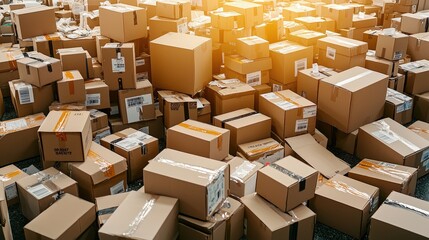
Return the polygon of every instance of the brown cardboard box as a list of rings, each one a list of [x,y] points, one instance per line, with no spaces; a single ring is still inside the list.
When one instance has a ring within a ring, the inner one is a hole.
[[[10,221],[9,216],[8,207],[5,194],[4,191],[5,191],[2,184],[0,187],[0,211],[3,219],[3,223],[1,228],[0,231],[0,237],[3,239],[7,240],[11,240],[13,239],[12,230],[10,225]]]
[[[352,27],[352,21],[353,17],[354,9],[348,6],[344,6],[335,4],[329,4],[327,5],[323,5],[321,8],[321,17],[330,18],[336,21],[336,29],[342,29]]]
[[[164,117],[164,124],[167,129],[188,119],[197,120],[198,116],[197,101],[188,96],[188,95],[172,91],[162,90],[164,91],[158,91],[159,108],[162,113],[163,111]]]
[[[170,149],[165,149],[145,167],[143,171],[143,181],[145,184],[145,192],[149,193],[178,198],[179,200],[179,213],[202,220],[207,220],[219,209],[226,198],[229,191],[229,182],[230,176],[229,165],[223,162],[209,159],[190,154],[185,153]],[[199,171],[191,170],[198,167]],[[174,184],[174,188],[170,187]]]
[[[264,139],[247,143],[241,144],[238,146],[237,155],[241,155],[245,159],[254,162],[258,162],[264,165],[271,164],[283,158],[284,156],[284,147],[280,143],[275,140],[271,138],[266,138],[268,139]]]
[[[252,142],[258,140],[264,139],[270,137],[271,125],[271,118],[264,115],[260,113],[257,113],[253,110],[246,108],[213,117],[213,123],[215,126],[225,128],[231,131],[230,134],[230,146],[229,151],[231,155],[235,155],[240,144]]]
[[[398,73],[396,77],[393,77],[389,78],[389,82],[388,87],[402,93],[404,92],[405,84],[405,75]]]
[[[49,168],[35,174],[28,176],[17,181],[18,190],[22,212],[25,217],[29,220],[36,218],[41,213],[50,207],[63,193],[68,193],[78,197],[78,187],[76,181],[54,168]]]
[[[252,87],[261,85],[262,84],[268,84],[270,79],[268,70],[262,71],[256,71],[251,73],[245,74],[241,74],[230,69],[226,67],[224,70],[224,73],[227,79],[237,79],[247,84]]]
[[[256,59],[269,57],[269,42],[264,39],[261,38],[256,36],[250,36],[252,37],[238,38],[237,41],[237,53],[242,56],[248,59],[254,60]]]
[[[236,79],[227,79],[229,80],[212,81],[206,88],[204,93],[207,100],[211,103],[212,115],[214,116],[226,113],[240,109],[245,108],[254,108],[255,90],[254,88]]]
[[[91,145],[92,131],[90,121],[89,112],[85,111],[51,111],[41,125],[38,131],[41,148],[41,154],[45,162],[46,161],[54,161],[81,162],[85,160]]]
[[[59,54],[61,62],[63,67],[63,71],[70,70],[78,70],[82,76],[85,80],[89,79],[94,78],[94,72],[91,55],[87,51],[80,47],[76,47],[78,48],[74,48],[58,49],[57,51]]]
[[[106,113],[99,111],[95,109],[91,109],[93,110],[90,110],[90,114],[91,128],[93,132],[95,132],[97,131],[105,128],[108,127],[108,117]]]
[[[25,54],[28,56],[17,60],[17,63],[20,79],[26,82],[36,86],[41,87],[62,79],[62,68],[61,63],[58,59],[52,58],[36,52],[29,52]]]
[[[322,66],[317,66],[317,67],[313,64],[314,68],[309,68],[298,72],[297,81],[297,89],[296,93],[302,96],[310,101],[314,103],[318,103],[318,93],[320,80],[325,78],[336,74],[337,72],[329,68]]]
[[[428,18],[427,14],[418,14],[406,13],[401,15],[401,32],[408,34],[413,34],[427,32],[426,26],[428,19]]]
[[[395,192],[393,192],[388,196],[388,200],[385,201],[371,218],[371,226],[369,234],[369,239],[380,239],[384,238],[393,239],[424,239],[429,237],[428,230],[422,226],[426,226],[427,218],[420,214],[429,210],[427,202],[407,195]]]
[[[24,82],[21,80],[14,80],[9,82],[10,94],[12,103],[14,107],[17,117],[24,117],[29,115],[38,113],[42,112],[46,114],[49,112],[49,106],[54,100],[54,93],[52,84],[47,85],[39,88],[32,85]]]
[[[204,98],[198,98],[197,101],[197,121],[209,124],[211,124],[212,119],[211,118],[211,109],[210,102],[208,101]],[[198,104],[200,103],[201,105]]]
[[[61,81],[57,81],[57,87],[59,102],[63,104],[77,102],[81,103],[85,101],[85,85],[84,80],[81,74],[76,70],[72,70],[70,71],[63,71],[63,77]]]
[[[134,43],[126,43],[122,44],[118,43],[106,43],[101,49],[103,56],[103,60],[102,65],[103,67],[104,79],[106,83],[111,91],[115,90],[124,89],[136,89],[136,75],[135,60]]]
[[[371,28],[376,26],[377,24],[377,17],[367,14],[354,14],[352,20],[352,27],[358,29],[367,28]]]
[[[178,0],[162,0],[156,2],[156,15],[159,17],[174,19],[179,19],[185,17],[186,17],[188,21],[191,21],[191,5],[190,1]]]
[[[99,8],[99,16],[101,35],[102,35],[123,43],[135,40],[141,38],[147,37],[147,24],[146,9],[129,5],[123,4],[114,4],[107,6],[103,6]]]
[[[350,166],[345,162],[338,158],[325,148],[318,143],[310,134],[306,134],[295,137],[287,138],[285,140],[294,153],[293,156],[305,162],[317,170],[324,176],[327,178],[331,178],[337,174],[346,174],[350,170]]]
[[[380,199],[379,203],[382,203],[388,196],[392,191],[403,193],[409,195],[414,196],[416,186],[417,178],[417,169],[409,167],[388,163],[368,159],[364,159],[348,172],[348,176],[354,179],[371,185],[379,188],[380,192]]]
[[[425,92],[427,93],[417,94],[415,95],[414,100],[414,115],[413,113],[414,118],[427,122],[429,121],[429,110],[428,112],[429,106],[429,92]]]
[[[388,75],[389,77],[393,77],[397,76],[399,67],[399,62],[395,61],[392,61],[377,57],[373,55],[368,52],[365,62],[365,68],[371,70],[384,74]]]
[[[387,34],[383,32],[385,34],[382,34],[378,35],[378,38],[376,48],[376,56],[379,57],[394,61],[402,59],[405,55],[407,51],[408,43],[408,39],[409,39],[408,35],[403,34],[398,32],[396,32],[392,35],[387,35]]]
[[[272,63],[271,58],[267,57],[268,58],[260,58],[252,60],[246,58],[238,55],[229,55],[224,57],[225,65],[225,67],[230,69],[238,73],[243,74],[250,74],[255,72],[264,71],[270,70],[272,67]]]
[[[299,45],[296,43],[288,41],[282,41],[274,44],[270,44],[270,55],[272,59],[272,68],[270,72],[270,77],[275,80],[283,84],[291,83],[295,81],[299,71],[307,68],[313,64],[313,47],[307,47]]]
[[[99,197],[96,198],[95,201],[97,220],[98,226],[100,229],[107,221],[120,205],[128,195],[131,192],[124,192],[122,193],[118,193],[118,194]]]
[[[257,36],[261,37],[265,39],[271,43],[280,41],[284,38],[285,32],[283,19],[281,16],[277,16],[279,17],[271,18],[264,23],[260,25],[255,26],[253,34]]]
[[[323,185],[316,190],[315,197],[310,202],[310,207],[317,215],[318,221],[347,234],[355,238],[362,238],[367,233],[370,218],[377,208],[379,203],[379,189],[372,186],[341,175],[337,175],[329,180]],[[335,211],[335,217],[332,217],[332,212]]]
[[[273,131],[282,138],[290,137],[302,134],[309,133],[313,134],[315,130],[317,109],[316,105],[308,100],[289,90],[286,90],[277,92],[264,94],[260,96],[260,112],[272,118],[273,123],[272,128]]]
[[[405,87],[404,91],[409,94],[413,95],[423,93],[429,91],[429,86],[426,81],[428,77],[429,73],[429,61],[425,59],[417,61],[403,64],[399,65],[399,72],[405,75]]]
[[[61,40],[61,34],[57,32],[55,33],[47,34],[39,36],[37,36],[32,39],[33,41],[33,47],[34,51],[36,51],[50,57],[58,58],[59,60],[59,55],[57,51],[59,49],[63,48],[63,43]]]
[[[413,115],[413,99],[404,94],[403,94],[392,89],[388,88],[384,110],[384,117],[388,117],[402,124],[406,124],[412,121]]]
[[[244,27],[244,24],[245,20],[243,15],[239,13],[232,11],[230,12],[215,12],[210,16],[211,18],[211,25],[215,28],[221,29],[222,30],[230,30]]]
[[[4,195],[3,200],[6,200],[8,206],[11,206],[15,204],[19,203],[19,200],[17,187],[16,182],[23,178],[27,177],[28,175],[24,172],[14,165],[9,165],[4,167],[0,168],[1,181],[3,182],[4,189],[4,193],[0,193],[0,195]]]
[[[371,30],[366,30],[363,34],[363,41],[368,43],[368,49],[372,50],[376,50],[377,41],[378,39],[378,35],[381,34],[382,30],[375,30],[369,29]]]
[[[109,120],[109,124],[111,127],[113,133],[121,131],[127,128],[132,128],[137,129],[145,133],[155,137],[159,139],[164,139],[165,137],[163,119],[163,114],[158,110],[155,111],[156,115],[156,119],[128,124],[123,124],[122,120],[119,118],[110,118]]]
[[[146,54],[147,53],[142,53],[141,55],[136,58],[136,73],[137,81],[140,81],[147,80],[151,81],[151,66],[150,55]]]
[[[100,130],[94,131],[93,130],[92,137],[93,141],[99,144],[100,144],[100,140],[105,137],[111,134],[112,133],[110,127],[106,127],[101,129]]]
[[[428,123],[420,121],[416,121],[407,128],[409,129],[416,133],[421,137],[429,141],[429,127]],[[418,178],[419,177],[423,176],[429,172],[429,161],[427,160],[419,164]]]
[[[317,171],[304,163],[291,156],[289,156],[257,171],[256,192],[261,196],[284,212],[290,211],[296,207],[314,197],[318,175]]]
[[[268,93],[272,91],[272,88],[267,84],[263,84],[261,85],[252,87],[257,91],[255,91],[254,102],[254,109],[257,111],[259,111],[259,96],[263,94]]]
[[[350,133],[345,133],[339,130],[335,130],[335,147],[339,149],[352,155],[354,155],[356,147],[358,130],[356,130]]]
[[[178,215],[179,203],[178,199],[154,195],[138,192],[130,192],[104,225],[100,228],[99,233],[100,240],[111,239],[121,239],[117,236],[122,236],[145,239],[175,239],[178,234]],[[135,221],[136,215],[139,216],[145,216],[138,219],[138,225]]]
[[[33,220],[24,227],[25,238],[28,239],[74,239],[79,239],[79,236],[94,223],[96,217],[94,204],[83,200],[69,194],[65,194],[48,209]]]
[[[242,197],[251,194],[255,192],[256,186],[257,171],[263,167],[262,163],[256,162],[250,162],[239,157],[235,157],[227,163],[230,165],[230,172],[231,170],[230,179],[230,194],[237,197]]]
[[[283,7],[282,10],[282,14],[285,20],[292,21],[296,18],[310,16],[316,16],[316,10],[315,8],[303,5],[299,5],[297,6],[292,4],[288,7]]]
[[[230,132],[229,130],[192,120],[187,120],[168,129],[166,135],[167,142],[166,143],[166,147],[172,149],[208,158],[216,160],[222,160],[228,157],[230,141]]]
[[[151,41],[156,39],[170,32],[175,32],[183,34],[187,34],[189,31],[187,24],[188,23],[187,18],[173,19],[163,18],[156,16],[155,16],[149,19],[149,26],[150,30],[149,39]]]
[[[105,147],[126,158],[128,167],[128,178],[129,182],[133,182],[139,179],[142,179],[142,169],[148,164],[149,160],[153,159],[159,152],[158,139],[151,136],[140,131],[130,128],[129,128],[105,137],[100,140],[101,145]]]
[[[55,9],[51,7],[41,6],[37,6],[39,7],[25,8],[13,11],[14,21],[16,26],[17,36],[19,39],[23,39],[30,38],[42,35],[49,34],[56,32]]]
[[[224,12],[228,12],[233,11],[241,14],[244,16],[245,22],[244,24],[245,28],[250,28],[263,22],[263,6],[259,4],[248,2],[228,2],[223,5]]]
[[[252,34],[251,29],[241,28],[230,30],[223,30],[216,28],[210,27],[212,28],[208,28],[208,33],[213,42],[218,43],[224,43],[231,49],[227,51],[227,50],[224,49],[222,50],[228,54],[235,54],[236,49],[236,45],[237,39],[241,38],[245,38],[251,36]]]
[[[296,238],[297,239],[312,239],[314,235],[314,226],[316,222],[316,214],[311,211],[310,209],[303,205],[301,205],[288,213],[283,212],[272,205],[257,194],[251,194],[240,199],[245,206],[245,216],[247,220],[247,239],[252,240],[262,239],[271,240],[278,240],[283,239],[287,236],[290,236],[290,239]]]
[[[95,80],[86,81],[85,84],[85,94],[86,92],[85,104],[88,109],[105,109],[110,108],[109,88],[107,84],[103,81],[98,79],[93,79]],[[95,131],[94,128],[93,131]]]
[[[357,129],[361,126],[376,120],[382,117],[387,89],[388,80],[387,76],[376,72],[359,67],[355,67],[327,78],[321,80],[319,86],[318,110],[317,119],[331,125],[346,133],[349,133]]]
[[[335,21],[331,19],[327,18],[308,16],[307,17],[303,17],[295,18],[295,21],[302,24],[310,30],[316,31],[319,32],[324,33],[327,31],[325,30],[331,31],[335,31]]]
[[[151,83],[147,80],[143,80],[145,81],[137,82],[137,89],[119,90],[119,107],[121,114],[122,119],[124,124],[136,122],[144,120],[150,120],[156,118],[155,114],[155,110],[153,96],[153,89]]]
[[[429,49],[429,33],[418,33],[409,36],[407,52],[411,57],[413,61],[421,60],[427,58]]]
[[[7,154],[0,155],[0,163],[2,166],[30,158],[38,156],[39,154],[37,131],[40,126],[45,118],[43,112],[38,114],[30,115],[25,117],[13,119],[5,121],[0,122],[0,126],[3,126],[0,131],[2,136],[0,139],[0,151]],[[15,149],[19,146],[20,151],[10,151],[11,149]]]
[[[321,65],[332,68],[341,70],[345,70],[355,66],[359,66],[364,67],[365,63],[365,56],[368,49],[368,44],[364,42],[347,38],[336,36],[328,37],[318,40],[317,46],[319,54],[318,63]]]
[[[169,33],[150,42],[151,55],[152,79],[155,88],[167,89],[193,95],[200,91],[210,82],[212,73],[212,44],[210,39],[201,37],[175,33]],[[178,58],[183,60],[177,63],[176,58],[171,58],[172,54]],[[168,67],[169,71],[165,71]],[[173,81],[170,79],[176,79]]]
[[[297,43],[304,46],[316,46],[317,42],[317,40],[322,38],[326,37],[326,34],[319,32],[311,30],[297,30],[299,31],[291,32],[289,35],[288,39]]]

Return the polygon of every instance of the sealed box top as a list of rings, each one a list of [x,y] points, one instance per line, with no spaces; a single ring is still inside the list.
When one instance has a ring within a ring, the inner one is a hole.
[[[77,70],[73,70],[69,71],[62,71],[63,79],[57,82],[63,83],[61,82],[67,82],[77,80],[83,80],[83,78],[79,71]]]
[[[284,149],[284,147],[279,143],[275,140],[271,138],[266,138],[268,139],[264,139],[248,143],[242,144],[239,145],[239,147],[245,154],[251,158],[255,155],[266,154],[270,154],[270,153],[279,151]]]
[[[39,133],[48,132],[81,132],[84,128],[89,117],[89,111],[51,111],[43,122],[39,129]]]
[[[54,168],[52,167],[42,171],[26,177],[19,180],[17,184],[26,189],[30,190],[32,188],[36,191],[35,187],[39,184],[44,184],[49,187],[51,195],[53,192],[51,191],[59,191],[73,185],[73,184],[77,184],[76,181]],[[34,195],[38,199],[43,198],[43,195]],[[44,197],[49,196],[49,192],[48,195],[44,195]],[[33,191],[30,192],[33,193]]]
[[[240,81],[241,80],[235,79],[226,79],[228,80],[224,80],[214,81],[210,82],[208,88],[211,89],[216,92],[217,95],[224,99],[229,98],[237,97],[243,95],[245,95],[254,94],[255,90],[254,88],[247,84]]]
[[[325,38],[323,38],[318,40],[317,45],[318,48],[323,49],[327,49],[327,47],[334,48],[337,53],[342,55],[349,56],[353,56],[361,54],[365,54],[368,50],[368,44],[365,42],[339,36],[329,36]]]
[[[400,65],[399,68],[402,72],[409,72],[417,74],[420,73],[429,71],[429,60],[423,59],[421,60],[403,64]]]
[[[219,138],[222,139],[222,135],[223,135],[228,132],[229,132],[229,130],[222,128],[221,128],[208,124],[192,120],[189,119],[170,128],[168,131],[170,131],[170,130],[179,132],[206,140],[206,141],[210,141],[215,140]],[[221,145],[222,140],[219,140]]]
[[[186,34],[176,33],[170,32],[156,39],[151,41],[151,44],[154,44],[167,46],[184,49],[193,50],[207,43],[211,42],[211,39],[203,37],[190,35]]]
[[[281,91],[273,92],[261,95],[264,98],[286,111],[287,110],[297,108],[304,108],[308,107],[315,106],[315,104],[303,97],[290,90],[285,90]],[[304,116],[304,118],[307,117],[311,117],[311,115],[315,115],[313,110],[312,112],[307,114],[308,116]],[[303,115],[306,115],[306,113],[303,112]]]
[[[138,130],[132,128],[128,128],[105,137],[100,141],[110,144],[110,148],[113,149],[114,146],[118,147],[128,152],[130,152],[136,149],[142,149],[142,152],[145,152],[144,148],[146,144],[148,144],[157,140],[156,138],[149,135]]]
[[[254,110],[249,108],[244,108],[235,111],[219,115],[214,117],[213,120],[213,125],[220,127],[224,127],[225,123],[236,120],[237,119],[252,115],[256,114],[258,113]]]
[[[37,127],[41,125],[45,121],[45,117],[43,113],[39,113],[39,114],[30,115],[22,118],[13,119],[5,121],[0,122],[0,134],[1,136],[15,132],[25,130],[33,127]]]
[[[243,183],[247,181],[250,177],[263,167],[264,166],[260,163],[255,161],[256,162],[251,162],[246,160],[239,157],[235,157],[227,163],[230,165],[231,176],[230,176],[232,181],[243,182]]]
[[[39,68],[48,66],[49,64],[53,64],[58,63],[61,61],[58,59],[49,57],[37,52],[33,52],[28,52],[28,57],[24,57],[17,60],[18,63],[28,65],[32,67]]]
[[[270,51],[284,55],[302,50],[308,48],[308,47],[300,45],[297,43],[289,41],[283,41],[275,43],[269,45],[269,47]]]

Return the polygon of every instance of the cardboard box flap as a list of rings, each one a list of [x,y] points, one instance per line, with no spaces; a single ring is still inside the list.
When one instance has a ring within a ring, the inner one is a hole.
[[[273,152],[279,151],[279,150],[283,149],[283,146],[272,138],[268,138],[262,140],[256,141],[249,143],[239,145],[239,147],[246,155],[252,157],[250,156],[258,155],[264,153],[268,155]]]
[[[340,88],[346,89],[352,92],[358,91],[368,86],[384,80],[388,78],[388,76],[377,72],[360,67],[354,67],[347,70],[326,78],[325,78],[320,81],[326,82]]]
[[[182,122],[170,128],[172,130],[188,134],[192,136],[197,136],[197,137],[205,140],[210,141],[218,139],[218,144],[223,145],[220,143],[224,140],[222,140],[222,135],[229,131],[229,130],[217,127],[207,124],[192,120],[187,120],[184,122]]]
[[[294,108],[299,108],[315,106],[315,103],[314,103],[290,90],[282,90],[284,91],[280,91],[268,93],[261,95],[261,96],[270,101],[280,106],[285,110],[286,110]]]
[[[318,40],[317,44],[317,48],[325,50],[328,48],[334,49],[331,51],[335,51],[336,54],[340,54],[346,56],[354,56],[362,54],[366,54],[368,50],[368,44],[365,42],[360,41],[347,38],[339,36],[329,36],[325,38],[323,38]]]
[[[355,174],[359,174],[367,176],[373,178],[385,181],[393,182],[399,184],[404,184],[404,188],[406,183],[410,180],[411,176],[418,171],[414,168],[383,162],[368,159],[364,159],[356,165],[350,172],[354,172]]]
[[[197,102],[198,114],[201,115],[209,114],[211,113],[210,102],[204,98],[199,98],[195,100],[197,100]],[[203,107],[202,108],[198,108],[198,101],[200,102]]]
[[[39,114],[30,115],[22,118],[18,118],[0,122],[0,136],[3,136],[14,132],[23,130],[34,127],[40,126],[44,122],[45,116],[43,113],[37,113]]]
[[[192,50],[197,48],[201,46],[202,47],[204,47],[206,42],[211,41],[211,39],[203,37],[196,36],[192,36],[187,34],[174,33],[170,32],[156,39],[151,41],[151,44],[156,44],[173,47],[175,48]]]
[[[284,175],[293,180],[293,183],[299,182],[297,183],[305,182],[305,179],[309,177],[314,174],[315,174],[319,173],[317,171],[306,164],[298,160],[291,156],[288,156],[272,164],[270,164],[270,168],[271,167],[279,172]]]
[[[51,131],[58,132],[79,132],[85,127],[86,121],[89,117],[89,111],[51,111],[49,115],[50,117],[50,121],[44,121],[40,127],[38,132],[53,132]]]
[[[39,198],[43,198],[51,195],[76,183],[75,181],[66,175],[56,169],[52,167],[39,172],[21,179],[18,182],[19,185],[26,189],[32,193],[34,192],[29,190],[34,188],[34,191],[37,191],[37,185],[43,185],[46,190],[47,194],[34,196],[39,199]]]
[[[230,165],[230,170],[231,172],[230,177],[232,181],[243,183],[245,182],[252,176],[260,169],[264,166],[261,163],[257,162],[251,162],[243,159],[239,157],[235,157],[227,163]]]
[[[254,94],[255,90],[254,88],[247,84],[240,81],[241,80],[235,79],[229,79],[225,80],[213,81],[209,83],[209,88],[212,88],[222,99],[235,98],[242,95],[247,95]]]
[[[48,67],[48,71],[51,72],[52,70],[51,65],[60,61],[59,59],[49,57],[37,52],[25,52],[27,53],[22,53],[22,58],[18,56],[19,60],[17,60],[17,62],[30,66],[37,68],[45,67],[46,66]]]

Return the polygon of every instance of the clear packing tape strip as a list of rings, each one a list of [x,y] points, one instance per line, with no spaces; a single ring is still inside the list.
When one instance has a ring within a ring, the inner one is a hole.
[[[374,172],[383,174],[399,180],[404,181],[403,188],[405,187],[405,183],[408,182],[409,179],[411,175],[411,173],[391,167],[387,166],[384,166],[380,164],[376,164],[369,161],[363,160],[357,165],[360,168],[368,170]]]
[[[28,117],[8,121],[0,122],[0,136],[6,135],[6,134],[22,130],[22,129],[26,129],[27,127],[35,125],[36,123],[45,119],[45,116],[41,114],[37,114],[39,115],[26,116]]]
[[[383,119],[379,121],[371,123],[376,126],[379,130],[380,131],[374,132],[373,131],[372,135],[381,140],[389,144],[395,142],[395,141],[399,141],[409,148],[410,149],[416,152],[420,150],[420,148],[411,142],[404,138],[400,136],[396,133],[390,129],[390,127]]]
[[[271,164],[269,166],[294,179],[298,181],[299,186],[299,190],[300,192],[304,190],[305,190],[306,186],[306,179],[303,177],[281,166],[275,163]]]
[[[429,218],[429,211],[427,211],[417,207],[411,205],[387,198],[384,202],[383,204],[384,204],[408,210],[424,217]]]
[[[142,221],[145,219],[152,209],[156,201],[157,200],[153,198],[151,199],[146,201],[142,208],[137,215],[130,224],[129,223],[128,229],[126,232],[122,233],[123,236],[128,237],[132,237],[137,230]]]
[[[105,177],[110,178],[114,177],[116,175],[115,172],[114,166],[109,162],[101,157],[100,155],[95,152],[91,150],[89,150],[87,157],[93,160],[95,164],[99,166],[99,168],[103,173]]]
[[[249,161],[244,161],[242,164],[235,168],[234,172],[232,172],[231,177],[230,177],[233,182],[240,183],[244,183],[244,180],[246,176],[256,168],[256,165],[252,163]]]

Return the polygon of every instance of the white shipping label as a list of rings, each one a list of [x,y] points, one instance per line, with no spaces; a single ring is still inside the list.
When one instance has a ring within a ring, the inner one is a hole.
[[[151,94],[144,94],[146,95],[134,96],[136,97],[125,98],[126,109],[128,121],[130,123],[140,121],[141,109],[142,105],[143,106],[152,104],[152,98]]]
[[[405,111],[405,104],[403,103],[401,104],[398,106],[397,105],[396,112],[396,113],[400,113],[404,111]]]
[[[290,110],[298,107],[298,106],[294,104],[287,101],[282,101],[280,102],[276,102],[275,104],[284,110]]]
[[[34,103],[34,100],[33,89],[31,85],[22,85],[18,88],[19,100],[20,104],[27,104]]]
[[[224,172],[222,171],[217,178],[210,183],[207,188],[207,207],[208,215],[212,215],[212,214],[216,209],[219,204],[225,199],[225,181]]]
[[[276,84],[272,84],[272,90],[273,92],[282,91],[283,89],[282,85]]]
[[[300,132],[307,131],[308,127],[308,119],[299,119],[301,120],[297,120],[296,123],[295,128],[295,132]]]
[[[422,155],[421,162],[428,161],[429,159],[429,149],[425,149],[427,150],[423,151]]]
[[[261,96],[268,100],[276,99],[279,98],[276,94],[272,93],[268,93],[261,95]]]
[[[259,72],[255,72],[247,74],[246,75],[246,83],[251,86],[256,86],[261,85],[261,81],[262,76],[261,75],[261,71],[257,71]]]
[[[376,131],[371,133],[374,137],[382,141],[387,144],[390,144],[398,140],[398,139],[393,136],[388,135],[388,134],[383,131],[379,130],[381,131]]]
[[[121,73],[125,72],[125,58],[123,57],[118,57],[120,58],[116,58],[112,59],[112,72],[115,73]]]
[[[312,107],[307,107],[303,109],[303,118],[306,118],[315,117],[317,113],[317,106],[310,106]]]
[[[19,129],[25,128],[27,127],[27,123],[25,119],[20,119],[11,121],[5,123],[5,127],[6,131],[11,131]]]
[[[297,77],[298,73],[300,70],[304,70],[307,69],[307,58],[305,58],[295,61],[295,77]]]
[[[41,199],[50,195],[53,193],[51,190],[44,185],[42,184],[38,184],[34,186],[27,189],[27,191],[31,193],[32,195],[38,199]]]
[[[11,183],[13,184],[10,184],[4,188],[5,190],[5,194],[8,201],[14,198],[18,197],[17,188],[15,183]]]
[[[409,100],[404,102],[404,110],[406,111],[411,109],[413,104],[413,101],[410,97]]]
[[[145,59],[139,59],[138,60],[137,59],[135,63],[136,67],[145,65]]]
[[[330,59],[335,60],[336,53],[336,49],[328,47],[327,46],[326,53],[326,58]]]
[[[99,93],[95,94],[86,94],[86,106],[99,106],[101,103],[101,97]]]
[[[145,133],[140,131],[137,131],[127,136],[127,138],[131,138],[136,139],[139,141],[142,141],[152,138],[151,136]]]
[[[120,182],[110,188],[110,192],[112,196],[113,195],[120,193],[125,192],[124,183],[124,181],[120,181]]]
[[[182,33],[185,34],[189,32],[189,30],[187,24],[188,23],[182,23],[184,24],[179,24],[177,27],[177,31],[178,33]]]

